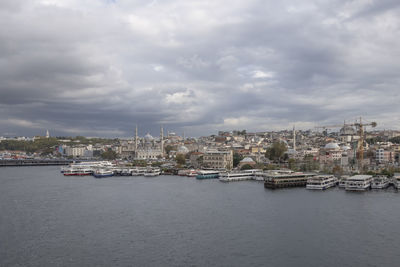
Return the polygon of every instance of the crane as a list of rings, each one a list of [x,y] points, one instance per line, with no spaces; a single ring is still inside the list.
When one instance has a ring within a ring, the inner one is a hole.
[[[324,129],[341,127],[348,126],[356,127],[357,130],[359,135],[358,146],[357,145],[358,159],[359,168],[362,172],[363,166],[364,146],[364,140],[365,130],[364,128],[368,126],[374,127],[378,126],[376,122],[365,122],[367,123],[362,122],[362,118],[360,116],[359,120],[354,123],[349,124],[345,122],[341,125],[340,125],[318,126],[314,128],[320,128]]]

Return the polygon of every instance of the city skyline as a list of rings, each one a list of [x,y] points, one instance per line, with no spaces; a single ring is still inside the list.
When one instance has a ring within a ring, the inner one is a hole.
[[[397,60],[400,50],[398,33],[400,4],[395,1],[310,1],[306,3],[266,1],[221,1],[215,2],[193,1],[79,1],[75,0],[17,1],[4,0],[0,4],[0,38],[4,40],[0,46],[0,108],[0,135],[12,134],[18,136],[44,135],[47,128],[52,136],[72,136],[129,137],[134,135],[135,124],[139,124],[139,129],[156,136],[161,124],[180,135],[197,136],[216,134],[220,130],[236,130],[261,131],[291,129],[294,124],[297,129],[312,129],[316,126],[342,123],[345,119],[352,122],[360,116],[369,121],[378,121],[378,129],[399,130],[399,80],[400,64]]]

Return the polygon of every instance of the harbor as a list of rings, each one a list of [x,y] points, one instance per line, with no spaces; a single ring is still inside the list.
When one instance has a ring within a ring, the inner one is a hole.
[[[396,190],[400,188],[400,174],[395,174],[395,176],[390,178],[383,175],[358,175],[337,177],[332,175],[317,173],[310,173],[296,172],[289,170],[270,170],[264,171],[260,169],[254,169],[230,172],[213,170],[180,169],[172,171],[181,177],[183,176],[200,180],[218,179],[222,183],[246,181],[255,181],[262,182],[265,188],[270,189],[276,189],[296,187],[302,187],[313,190],[326,190],[333,187],[343,188],[347,191],[355,191],[382,190],[392,186]],[[145,167],[133,166],[123,166],[107,161],[94,161],[90,162],[71,163],[65,167],[61,167],[61,173],[65,176],[92,176],[96,178],[104,178],[116,176],[134,176],[153,177],[163,175],[170,175],[174,173],[164,171],[157,167],[150,166]]]

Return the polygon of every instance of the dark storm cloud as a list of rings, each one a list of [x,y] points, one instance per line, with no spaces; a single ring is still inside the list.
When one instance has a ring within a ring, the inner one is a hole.
[[[34,1],[2,1],[0,5],[0,133],[13,132],[23,135],[41,134],[47,129],[58,135],[132,136],[135,123],[143,134],[148,131],[156,135],[161,124],[169,129],[194,135],[209,134],[219,129],[237,129],[262,130],[288,128],[295,123],[300,129],[326,123],[338,123],[361,115],[378,121],[384,128],[398,128],[398,92],[400,65],[397,59],[400,55],[398,35],[399,11],[397,1],[298,1],[159,1],[66,1],[40,0]]]

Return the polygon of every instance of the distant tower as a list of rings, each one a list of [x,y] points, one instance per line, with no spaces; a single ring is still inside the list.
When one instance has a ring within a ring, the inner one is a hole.
[[[50,136],[49,132],[50,131],[46,130],[46,138],[49,138]]]
[[[185,131],[183,131],[183,141],[185,141]]]
[[[135,155],[137,155],[138,143],[138,128],[136,124],[135,131]]]
[[[161,156],[164,157],[164,142],[163,138],[164,138],[163,126],[161,126],[160,133],[160,142],[161,152]]]
[[[293,150],[296,151],[296,135],[295,126],[293,126]]]

